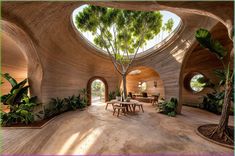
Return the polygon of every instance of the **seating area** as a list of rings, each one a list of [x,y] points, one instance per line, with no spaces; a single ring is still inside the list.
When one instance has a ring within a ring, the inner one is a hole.
[[[0,155],[12,155],[138,155],[205,156],[209,155],[220,156],[234,156],[234,13],[234,1],[228,1],[93,1],[29,1],[25,2],[9,1],[2,1],[1,6],[1,76],[0,131],[1,136]]]
[[[144,112],[143,105],[142,103],[136,100],[124,101],[113,100],[106,102],[106,106],[105,108],[107,111],[108,105],[110,105],[111,103],[113,110],[113,116],[115,113],[117,109],[117,117],[119,117],[119,114],[122,112],[125,116],[128,112],[135,113],[136,113],[136,107],[138,107],[140,112],[140,109],[143,113]]]

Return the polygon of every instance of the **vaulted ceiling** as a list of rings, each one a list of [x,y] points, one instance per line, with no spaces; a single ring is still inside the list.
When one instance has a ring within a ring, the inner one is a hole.
[[[45,103],[51,98],[56,97],[63,97],[78,93],[78,89],[86,87],[88,81],[91,77],[98,76],[105,78],[109,86],[110,91],[115,89],[120,80],[120,76],[116,72],[109,58],[105,55],[96,52],[96,50],[87,44],[77,33],[71,22],[71,16],[74,9],[86,3],[90,4],[113,7],[128,9],[143,10],[168,10],[176,14],[181,17],[183,24],[178,33],[165,45],[160,49],[154,51],[137,59],[134,64],[135,67],[142,66],[150,67],[156,71],[164,82],[165,92],[166,98],[177,97],[181,100],[181,71],[187,55],[190,55],[193,50],[197,45],[194,36],[196,30],[202,27],[210,30],[219,22],[223,23],[220,25],[228,30],[229,36],[224,36],[228,38],[233,36],[233,2],[2,2],[2,33],[6,34],[18,44],[27,56],[28,64],[28,75],[32,88],[31,93],[38,96],[41,101]]]

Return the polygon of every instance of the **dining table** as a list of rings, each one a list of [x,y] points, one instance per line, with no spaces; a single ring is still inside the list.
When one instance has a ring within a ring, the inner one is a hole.
[[[118,104],[127,108],[125,109],[129,112],[135,112],[135,105],[136,105],[140,102],[136,100],[124,101],[112,100],[108,103],[111,103],[115,105],[116,104]]]

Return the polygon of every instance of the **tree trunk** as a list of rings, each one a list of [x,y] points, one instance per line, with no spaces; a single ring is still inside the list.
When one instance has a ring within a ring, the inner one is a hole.
[[[122,75],[123,83],[123,98],[126,99],[127,97],[126,83],[126,74],[124,74]]]
[[[229,134],[228,126],[228,122],[230,110],[231,102],[230,104],[231,100],[232,88],[233,86],[231,81],[229,80],[227,80],[225,86],[226,84],[225,88],[225,92],[224,101],[223,105],[222,112],[218,127],[217,127],[212,135],[215,133],[217,133],[221,139],[230,140],[231,134]]]

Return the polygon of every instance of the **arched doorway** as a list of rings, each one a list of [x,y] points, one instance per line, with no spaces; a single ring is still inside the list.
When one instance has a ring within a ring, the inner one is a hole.
[[[101,80],[97,79],[93,81],[91,85],[91,103],[94,104],[99,104],[105,102],[105,86],[103,82]]]
[[[165,98],[165,90],[164,83],[160,76],[160,74],[153,69],[149,67],[143,66],[139,66],[131,68],[126,78],[127,84],[126,83],[127,89],[127,93],[130,94],[130,93],[133,94],[140,95],[145,92],[146,94],[147,92],[147,96],[158,95],[160,95],[160,98]],[[122,85],[121,83],[121,87],[122,89]]]
[[[90,105],[94,103],[97,104],[105,102],[108,100],[108,86],[107,81],[102,77],[97,76],[93,77],[89,80],[87,85],[88,99],[88,105]]]
[[[18,70],[17,72],[19,76],[16,75],[16,79],[18,77],[19,80],[23,78],[28,78],[28,82],[30,86],[30,95],[33,96],[37,96],[38,101],[42,103],[42,97],[41,86],[43,74],[41,63],[41,61],[36,50],[34,46],[34,42],[33,38],[29,35],[29,33],[25,31],[20,27],[16,24],[4,19],[5,20],[1,20],[2,28],[2,35],[3,33],[5,37],[6,36],[4,40],[5,40],[3,44],[12,43],[13,43],[11,49],[14,49],[15,52],[21,52],[16,55],[20,55],[24,58],[23,59],[19,59],[17,56],[17,59],[12,59],[13,61],[14,66],[18,65],[17,68],[21,67],[21,70]],[[5,52],[9,51],[13,52],[14,51],[10,50],[9,46],[7,46],[6,50],[2,49],[3,53],[6,53],[7,56],[8,54]],[[25,61],[20,65],[15,62],[16,60],[23,60]],[[6,62],[6,66],[9,66],[9,60],[3,59],[8,62]],[[9,74],[11,74],[10,69],[9,71],[8,69],[3,72],[9,72]],[[13,77],[15,77],[15,74],[12,74]],[[25,63],[26,63],[26,65],[22,65]],[[24,70],[26,69],[27,71]]]

